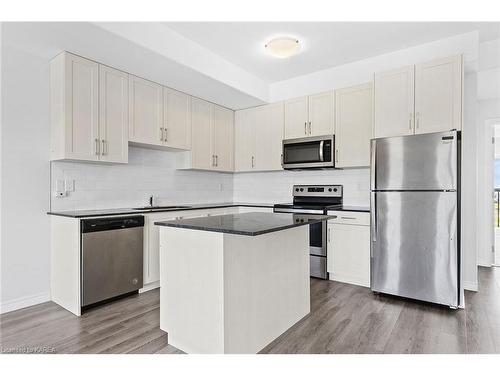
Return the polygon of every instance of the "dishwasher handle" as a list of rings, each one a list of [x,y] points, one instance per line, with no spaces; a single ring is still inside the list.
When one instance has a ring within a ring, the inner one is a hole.
[[[84,233],[104,231],[138,227],[144,227],[144,216],[139,215],[137,216],[117,217],[113,218],[109,218],[85,219],[81,221],[81,232]]]

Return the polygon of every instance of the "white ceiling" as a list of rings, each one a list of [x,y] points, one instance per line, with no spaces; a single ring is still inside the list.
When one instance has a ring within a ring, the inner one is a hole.
[[[491,34],[498,34],[498,23],[459,22],[454,23],[444,22],[407,22],[403,23],[387,22],[291,22],[285,23],[271,22],[170,22],[164,24],[169,28],[254,75],[270,83],[279,81],[390,52],[479,29],[485,30]],[[278,35],[289,35],[298,38],[302,45],[302,52],[292,58],[283,60],[270,57],[264,53],[264,42]]]

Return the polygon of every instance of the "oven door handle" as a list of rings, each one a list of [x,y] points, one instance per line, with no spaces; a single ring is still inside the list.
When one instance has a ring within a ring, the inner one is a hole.
[[[324,150],[323,152],[324,146],[324,142],[325,141],[321,140],[319,146],[319,158],[322,163],[324,160]]]
[[[317,210],[297,209],[275,208],[274,211],[276,213],[288,213],[307,214],[317,214],[322,215],[325,213],[322,211]]]

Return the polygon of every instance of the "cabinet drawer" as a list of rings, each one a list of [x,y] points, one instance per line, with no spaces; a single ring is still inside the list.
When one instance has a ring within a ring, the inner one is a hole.
[[[336,218],[328,220],[329,222],[337,224],[365,225],[370,226],[370,213],[366,212],[341,211],[328,211],[328,214],[337,216]]]

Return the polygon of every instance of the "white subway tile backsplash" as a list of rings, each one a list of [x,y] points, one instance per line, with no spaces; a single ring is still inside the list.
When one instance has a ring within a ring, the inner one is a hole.
[[[98,164],[56,161],[51,163],[51,209],[55,211],[129,207],[146,205],[150,195],[154,195],[156,204],[212,203],[233,201],[238,202],[259,202],[268,203],[289,202],[291,198],[291,187],[295,184],[340,184],[344,186],[344,203],[354,205],[369,205],[369,169],[264,172],[256,173],[238,173],[234,174],[203,171],[176,170],[178,156],[175,152],[129,147],[129,163],[121,165],[111,164]],[[74,191],[62,198],[55,197],[55,186],[58,179],[74,179]]]

